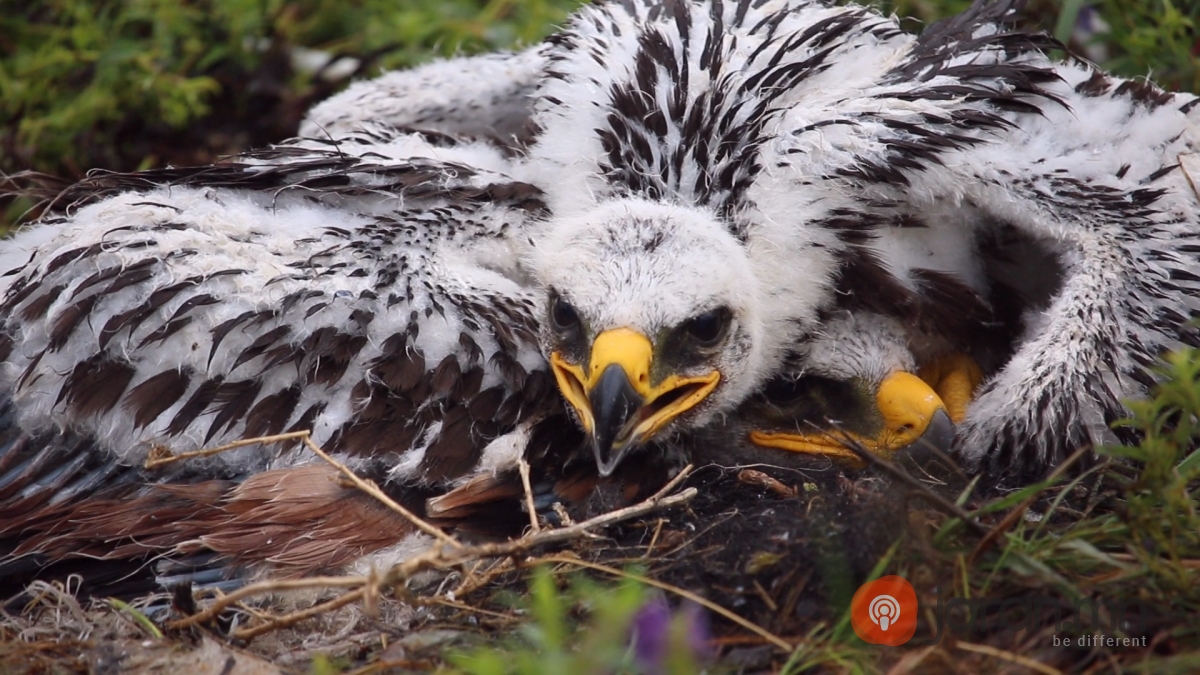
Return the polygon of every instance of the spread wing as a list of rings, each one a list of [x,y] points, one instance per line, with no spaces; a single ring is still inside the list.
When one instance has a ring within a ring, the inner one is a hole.
[[[539,46],[514,53],[508,52],[440,60],[407,70],[389,72],[370,80],[354,83],[344,91],[314,106],[308,113],[300,128],[300,135],[315,138],[339,138],[356,131],[365,125],[384,124],[395,127],[437,131],[455,136],[491,139],[505,146],[516,143],[526,135],[534,88],[544,63],[543,47]]]
[[[496,173],[444,158],[449,151],[417,139],[395,137],[393,143],[426,143],[425,156],[396,157],[386,143],[293,144],[209,167],[95,176],[65,192],[58,206],[72,205],[4,242],[0,386],[5,401],[0,470],[0,536],[8,564],[25,554],[111,556],[166,551],[192,540],[235,559],[243,553],[301,570],[327,567],[401,538],[412,529],[329,481],[331,473],[298,444],[250,446],[149,471],[139,467],[154,448],[180,452],[305,428],[327,450],[418,508],[431,487],[452,482],[480,466],[511,460],[523,448],[503,441],[563,412],[537,344],[537,300],[518,264],[526,223],[542,215],[540,191]],[[306,544],[264,525],[293,523],[292,532],[311,530]],[[372,511],[371,517],[345,518],[350,508]]]

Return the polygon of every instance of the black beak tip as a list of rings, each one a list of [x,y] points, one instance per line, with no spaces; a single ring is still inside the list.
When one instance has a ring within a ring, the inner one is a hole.
[[[936,453],[947,454],[951,452],[956,430],[956,426],[945,410],[938,410],[934,414],[924,432],[915,442],[914,447],[920,449],[931,450]]]
[[[589,394],[589,402],[592,408],[594,423],[592,443],[600,477],[611,475],[631,445],[632,422],[644,403],[644,398],[634,389],[622,367],[613,363],[607,367]]]

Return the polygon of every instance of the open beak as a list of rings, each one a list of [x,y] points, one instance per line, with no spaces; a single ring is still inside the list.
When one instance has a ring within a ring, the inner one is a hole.
[[[753,431],[749,434],[751,442],[759,446],[811,454],[830,456],[857,466],[863,464],[858,456],[846,447],[846,440],[854,441],[876,454],[887,457],[904,448],[915,446],[943,452],[949,452],[954,437],[955,426],[941,397],[921,378],[906,372],[897,372],[885,378],[876,394],[876,404],[882,420],[882,428],[874,438],[862,436],[848,432],[815,430],[811,433],[796,433]]]
[[[712,392],[721,377],[718,370],[692,377],[669,375],[652,384],[653,348],[649,338],[627,327],[602,332],[594,341],[587,368],[567,362],[558,352],[552,353],[550,360],[557,383],[568,403],[574,408],[584,429],[590,434],[600,476],[609,476],[627,452],[652,438],[671,421],[695,406]]]

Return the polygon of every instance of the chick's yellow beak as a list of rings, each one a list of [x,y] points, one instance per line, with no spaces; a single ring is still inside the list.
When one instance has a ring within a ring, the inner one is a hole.
[[[675,418],[694,407],[714,390],[721,374],[714,370],[699,376],[684,376],[669,374],[655,381],[653,344],[646,336],[630,328],[617,328],[600,333],[594,341],[586,368],[569,362],[557,351],[551,354],[550,361],[558,386],[590,436],[601,476],[607,476],[613,471],[628,450],[649,440]]]
[[[899,450],[920,442],[929,444],[941,451],[949,450],[954,434],[954,425],[940,396],[922,379],[908,372],[897,372],[885,377],[876,394],[876,407],[883,424],[874,438],[847,432],[815,430],[811,433],[800,433],[753,431],[749,434],[751,442],[758,446],[831,457],[859,467],[862,460],[845,446],[847,441],[856,442],[877,455],[888,457]]]

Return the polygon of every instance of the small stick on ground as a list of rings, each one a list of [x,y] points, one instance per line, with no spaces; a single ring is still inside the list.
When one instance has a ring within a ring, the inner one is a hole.
[[[651,503],[661,499],[671,492],[687,478],[694,469],[694,464],[689,464],[681,469],[679,473],[653,495],[642,502],[641,504]]]
[[[175,630],[196,624],[208,622],[214,618],[222,611],[246,598],[267,593],[288,590],[319,588],[359,587],[368,581],[365,576],[328,576],[326,577],[311,577],[299,579],[266,581],[245,586],[218,598],[205,610],[172,622],[167,625],[168,629]]]
[[[1175,563],[1187,569],[1200,570],[1200,559],[1181,559],[1174,561],[1169,559],[1163,558],[1162,563]],[[1139,563],[1142,561],[1132,554],[1116,552],[1106,554],[1114,560],[1127,563]]]
[[[452,568],[480,558],[505,558],[523,554],[534,548],[590,535],[591,530],[688,502],[699,492],[693,487],[676,494],[668,495],[693,469],[689,464],[665,486],[649,498],[629,507],[610,512],[571,526],[545,530],[511,541],[467,546],[451,539],[452,547],[437,545],[421,554],[394,565],[382,576],[315,577],[302,579],[267,581],[248,585],[217,599],[205,610],[168,624],[168,628],[173,630],[210,621],[222,611],[249,597],[284,590],[326,587],[351,587],[355,589],[333,599],[309,608],[278,617],[265,624],[239,630],[233,636],[247,639],[278,628],[289,626],[327,611],[361,600],[386,588],[396,587],[414,575],[427,570]],[[391,501],[372,484],[359,478],[345,466],[335,461],[305,437],[305,442],[321,457],[344,473],[369,494],[387,503]]]
[[[259,635],[281,628],[287,627],[308,619],[349,604],[365,596],[367,589],[364,587],[337,597],[309,608],[281,616],[266,624],[236,630],[232,636],[237,639],[248,640]]]
[[[340,472],[359,489],[365,492],[404,517],[421,531],[455,548],[460,547],[460,543],[440,529],[428,523],[386,495],[373,482],[362,479],[342,463],[335,460],[321,449],[311,438],[311,431],[303,430],[276,435],[244,439],[218,446],[185,453],[174,454],[162,447],[156,447],[150,454],[144,464],[144,468],[151,469],[183,460],[214,455],[234,449],[251,445],[283,442],[290,440],[299,440],[322,459]]]
[[[619,512],[606,514],[572,527],[547,530],[506,543],[463,547],[449,551],[440,546],[393,566],[379,581],[372,585],[376,589],[399,585],[416,574],[431,569],[442,569],[458,566],[473,559],[517,555],[537,546],[581,536],[591,528],[640,515],[659,507],[664,508],[688,501],[697,494],[696,488],[689,488],[680,494],[660,499],[652,498],[632,507],[620,510],[619,517],[612,517]],[[248,639],[275,629],[289,626],[327,611],[341,607],[364,598],[369,591],[365,585],[324,603],[279,617],[268,624],[242,629],[234,633],[234,637]],[[210,620],[223,609],[233,604],[226,599],[236,594],[230,594],[203,612],[171,624],[171,628]],[[271,581],[238,589],[238,599],[275,590]],[[344,577],[360,584],[367,584],[367,577]],[[712,603],[700,602],[708,606]]]

